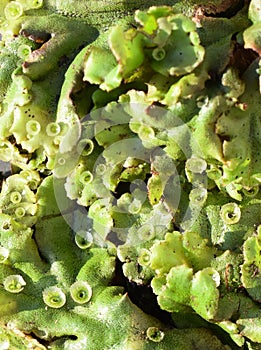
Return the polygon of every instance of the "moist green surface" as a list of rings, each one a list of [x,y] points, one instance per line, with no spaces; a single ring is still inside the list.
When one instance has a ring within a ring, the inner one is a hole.
[[[202,349],[261,349],[261,196],[260,192],[261,166],[260,30],[261,10],[259,2],[168,1],[128,2],[27,0],[15,1],[4,0],[0,6],[0,31],[2,39],[0,49],[0,160],[11,164],[12,173],[2,174],[0,201],[0,347],[4,349],[80,349],[84,350],[171,349],[179,350]]]

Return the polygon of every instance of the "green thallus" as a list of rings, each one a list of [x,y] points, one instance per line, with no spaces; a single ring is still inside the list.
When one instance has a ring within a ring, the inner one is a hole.
[[[222,0],[209,7],[209,2],[164,2],[163,7],[158,0],[141,5],[139,1],[126,2],[44,1],[5,1],[0,6],[3,45],[0,50],[1,73],[0,96],[1,101],[0,158],[13,163],[14,173],[3,182],[1,192],[0,235],[1,323],[44,338],[52,349],[81,349],[120,348],[161,349],[192,347],[196,337],[202,349],[256,348],[260,343],[260,203],[260,134],[258,76],[260,72],[257,57],[260,52],[260,8],[257,1],[252,1],[228,19],[222,16],[227,11]],[[117,282],[116,256],[121,262],[124,278],[133,283],[152,287],[159,307],[169,312],[177,328],[169,328],[134,305]],[[231,339],[220,339],[208,331],[214,325],[228,334]],[[3,329],[10,346],[17,347],[17,336]],[[246,59],[246,66],[236,58],[240,54]],[[117,24],[107,32],[112,23]]]

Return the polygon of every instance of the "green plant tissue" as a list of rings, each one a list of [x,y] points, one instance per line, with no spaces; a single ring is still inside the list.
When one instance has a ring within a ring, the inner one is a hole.
[[[260,65],[261,43],[261,0],[242,1],[180,0],[119,1],[2,0],[0,6],[0,339],[0,349],[107,350],[186,350],[261,349],[261,117],[261,70]]]

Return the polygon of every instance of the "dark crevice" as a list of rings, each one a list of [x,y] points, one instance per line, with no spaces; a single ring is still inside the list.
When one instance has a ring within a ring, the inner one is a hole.
[[[118,259],[116,259],[115,270],[115,274],[113,279],[111,280],[110,285],[113,286],[118,286],[125,287],[125,280],[126,278],[123,273],[122,268],[123,263]]]
[[[50,33],[41,31],[31,31],[33,30],[27,31],[26,29],[22,29],[24,30],[21,30],[20,34],[25,37],[31,40],[37,44],[43,45],[45,43],[50,40],[52,36],[51,35]]]
[[[35,340],[40,344],[46,347],[47,348],[49,344],[49,342],[48,341],[41,338],[32,331],[29,335],[28,333],[28,336]]]
[[[16,145],[15,145],[17,149],[18,150],[20,155],[27,155],[29,158],[30,155],[28,151],[24,149],[23,149],[21,144],[17,144],[16,142]]]
[[[227,1],[225,0],[218,6],[217,7],[213,5],[206,7],[208,6],[202,6],[201,10],[203,15],[206,17],[221,18],[225,18],[229,19],[233,17],[241,10],[242,10],[245,5],[245,1],[243,0],[233,0]]]
[[[231,137],[227,135],[225,135],[217,134],[217,135],[220,140],[222,144],[226,141],[229,142],[231,141]]]
[[[36,249],[37,249],[38,254],[40,258],[44,263],[49,264],[50,262],[48,260],[43,254],[40,249],[38,245],[37,239],[35,235],[36,230],[35,226],[32,226],[32,232],[33,230],[32,239],[34,241]]]
[[[158,304],[156,295],[153,292],[151,286],[147,285],[140,285],[134,282],[129,282],[131,281],[126,280],[126,286],[125,288],[131,301],[143,311],[148,314],[158,319],[166,325],[170,327],[174,327],[175,325],[171,317],[171,314],[161,309]]]
[[[124,287],[124,290],[128,295],[133,304],[134,304],[138,307],[144,312],[158,319],[162,322],[169,327],[174,327],[175,325],[171,317],[171,314],[161,309],[158,304],[156,295],[154,294],[150,285],[137,284],[137,283],[130,281],[124,276],[122,268],[123,263],[116,259],[115,278],[111,281],[111,285],[116,286],[120,286]]]
[[[252,62],[256,60],[259,56],[256,52],[250,49],[245,49],[244,46],[238,43],[235,43],[234,48],[229,65],[239,70],[239,76],[241,77],[246,70],[251,64]]]
[[[121,182],[123,181],[119,182],[114,192],[113,193],[114,197],[117,199],[119,199],[123,194],[127,193],[131,193],[130,190],[130,183],[128,182]]]
[[[49,348],[49,345],[54,342],[61,341],[64,343],[68,340],[72,340],[75,341],[79,338],[77,336],[73,335],[64,336],[58,337],[53,337],[53,338],[49,340],[43,339],[38,335],[34,333],[34,331],[33,331],[28,335],[30,336],[34,339],[38,341],[38,343],[46,347],[47,348]],[[38,331],[37,329],[35,332],[37,333]]]
[[[92,95],[97,89],[96,85],[90,85],[89,83],[83,82],[83,72],[82,72],[77,76],[76,80],[76,84],[74,85],[73,89],[70,94],[70,98],[72,102],[75,109],[76,113],[80,118],[81,119],[85,117],[94,106],[94,104],[92,100]]]

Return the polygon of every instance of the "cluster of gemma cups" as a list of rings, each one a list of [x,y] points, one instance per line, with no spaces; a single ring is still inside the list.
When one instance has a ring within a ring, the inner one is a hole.
[[[108,139],[108,146],[98,154],[94,165],[90,168],[84,170],[80,176],[80,182],[87,185],[96,181],[102,181],[106,175],[105,172],[116,164],[125,164],[130,159],[138,159],[146,164],[151,164],[151,157],[164,157],[166,168],[161,171],[161,181],[164,189],[161,201],[166,197],[172,200],[178,211],[184,177],[180,176],[172,158],[165,153],[164,148],[157,146],[152,146],[149,141],[154,135],[154,131],[151,127],[144,125],[142,130],[137,133],[137,137],[124,137],[113,142]],[[69,128],[67,133],[62,140],[60,149],[56,157],[54,173],[54,185],[56,200],[62,214],[66,211],[65,199],[58,188],[62,178],[66,183],[66,178],[79,164],[82,158],[90,156],[92,152],[95,152],[96,136],[106,129],[123,125],[126,121],[116,123],[92,118],[91,113],[81,120],[77,126],[79,131],[75,132],[75,128]],[[192,189],[190,193],[186,212],[183,218],[184,222],[190,220],[190,226],[196,220],[205,202],[207,195],[207,176],[206,172],[207,164],[201,155],[200,149],[187,125],[173,113],[173,125],[177,125],[173,130],[178,135],[181,129],[184,134],[184,128],[187,135],[187,144],[184,144],[184,140],[180,141],[178,136],[174,141],[186,157],[185,166],[185,172]],[[76,243],[81,248],[86,248],[94,243],[102,246],[107,237],[102,237],[93,230],[92,221],[88,216],[88,207],[83,206],[68,198],[68,207],[75,213],[70,217],[64,215],[65,220],[76,234]],[[139,203],[132,202],[126,214],[137,214],[144,201],[148,198],[148,190],[146,180],[136,179],[128,183],[130,193],[138,188],[140,192]],[[138,114],[136,120],[140,111],[144,109],[144,105],[137,103],[133,104],[119,103],[123,110],[131,110]],[[118,227],[114,229],[127,239],[129,227]],[[91,138],[86,138],[85,124],[92,125],[94,132]],[[157,119],[164,118],[167,109],[156,107]],[[166,219],[158,217],[156,225],[164,227]],[[72,147],[66,147],[65,142],[73,140],[75,152],[72,152]],[[95,111],[95,116],[103,114],[105,107]],[[191,155],[190,144],[192,142],[195,155]],[[110,199],[106,203],[113,200],[113,194],[108,191]],[[169,187],[169,178],[175,179]],[[150,224],[156,226],[152,216]],[[193,210],[193,219],[191,222],[191,214]],[[193,178],[197,179],[193,184]],[[114,207],[116,211],[121,209]],[[139,222],[135,227],[139,228]],[[120,121],[120,116],[116,119]]]

